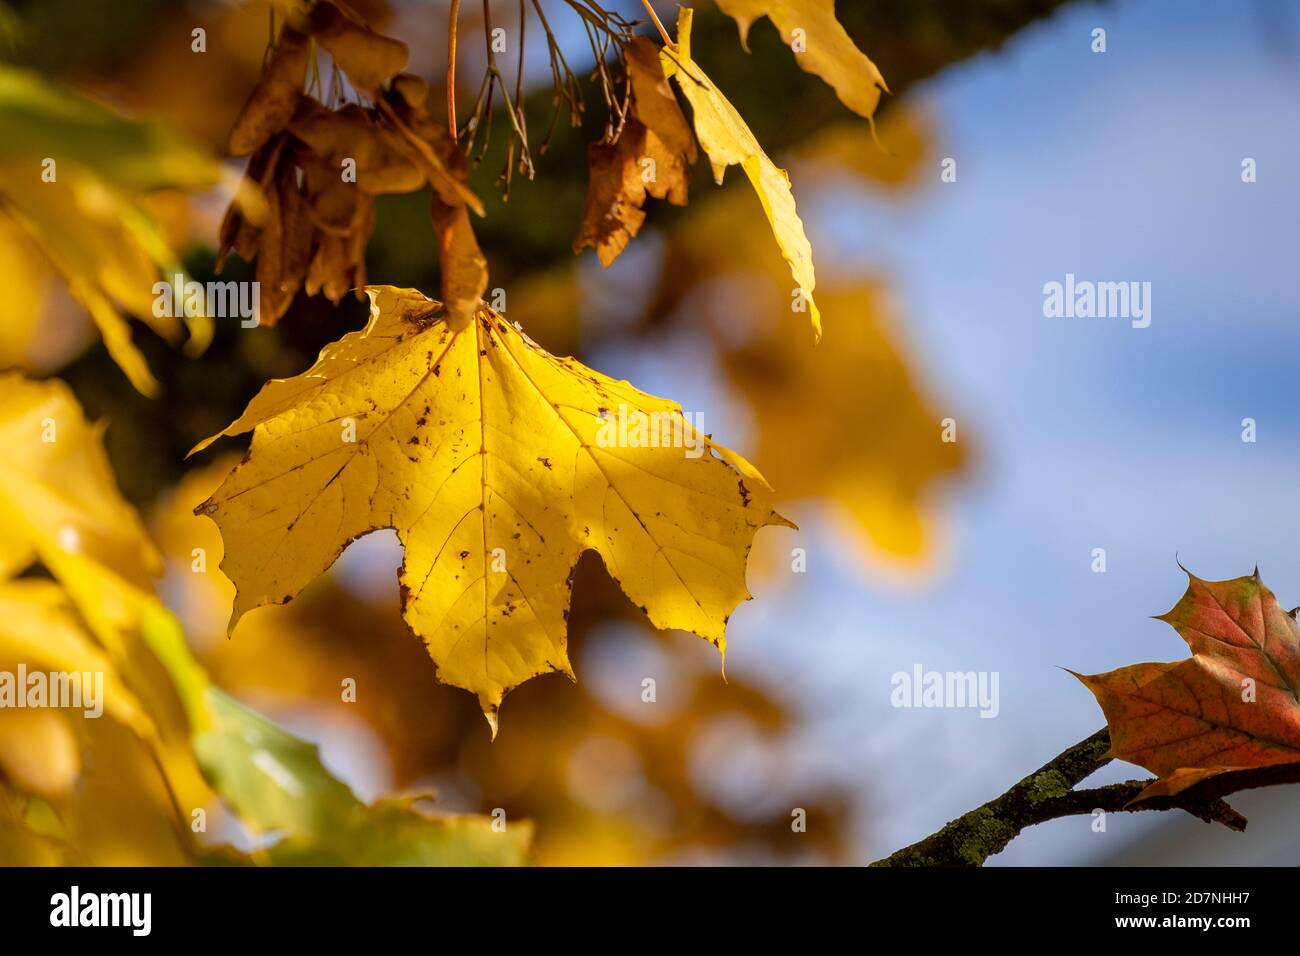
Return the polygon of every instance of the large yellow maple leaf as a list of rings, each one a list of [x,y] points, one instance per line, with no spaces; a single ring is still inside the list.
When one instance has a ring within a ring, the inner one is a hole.
[[[324,348],[316,364],[301,376],[269,382],[222,436],[254,431],[249,455],[198,512],[215,518],[225,542],[222,568],[238,588],[230,629],[244,612],[263,604],[286,602],[331,565],[349,541],[378,528],[395,528],[406,550],[399,576],[405,620],[427,646],[443,681],[475,693],[493,729],[503,694],[531,677],[557,670],[573,677],[565,647],[571,572],[583,551],[595,549],[624,590],[657,627],[691,630],[723,649],[725,623],[747,593],[744,568],[753,536],[764,524],[789,524],[771,508],[771,491],[752,465],[700,432],[679,406],[551,354],[485,306],[462,327],[418,291],[371,286],[371,318],[366,328]]]

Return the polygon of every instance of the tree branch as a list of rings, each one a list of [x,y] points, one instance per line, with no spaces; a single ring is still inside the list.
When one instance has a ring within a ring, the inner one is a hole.
[[[1110,812],[1181,809],[1206,822],[1217,822],[1237,831],[1245,830],[1247,820],[1221,798],[1234,792],[1266,786],[1300,782],[1300,763],[1220,774],[1171,797],[1150,798],[1138,803],[1132,802],[1155,779],[1135,780],[1079,791],[1073,788],[1112,759],[1105,756],[1110,744],[1108,729],[1102,729],[1057,756],[996,798],[950,822],[939,831],[872,864],[876,866],[978,866],[1005,847],[1028,826],[1068,816],[1090,814],[1099,809]]]

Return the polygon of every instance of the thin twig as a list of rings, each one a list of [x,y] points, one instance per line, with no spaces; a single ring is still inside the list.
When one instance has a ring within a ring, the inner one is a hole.
[[[455,81],[457,58],[458,25],[460,0],[451,0],[448,30],[448,59],[446,84],[447,92],[447,106],[449,130],[453,143],[458,142],[455,96]]]

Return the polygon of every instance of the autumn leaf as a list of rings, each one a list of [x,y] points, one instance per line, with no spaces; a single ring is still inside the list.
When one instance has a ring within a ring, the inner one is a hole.
[[[801,68],[820,77],[834,89],[842,102],[850,109],[868,119],[872,118],[882,91],[889,92],[884,78],[873,62],[858,49],[835,16],[834,0],[717,0],[719,7],[737,22],[742,44],[748,49],[747,40],[750,29],[757,19],[766,16],[773,22],[785,43],[791,47]]]
[[[67,673],[98,673],[104,675],[105,691],[103,696],[104,712],[143,736],[152,734],[152,724],[141,703],[119,675],[111,658],[95,644],[82,624],[75,607],[62,588],[52,581],[31,578],[0,582],[0,660],[7,664],[25,663],[31,668],[39,667]]]
[[[712,164],[715,180],[721,184],[727,166],[741,165],[761,202],[779,246],[810,314],[815,336],[820,340],[821,330],[820,313],[813,297],[815,278],[811,247],[795,207],[788,175],[770,160],[741,116],[691,57],[690,39],[693,11],[685,6],[679,11],[677,48],[664,47],[660,53],[664,74],[674,79],[692,106],[695,131]]]
[[[12,676],[22,664],[28,672],[47,671],[81,675],[102,674],[101,700],[104,714],[121,722],[145,740],[154,736],[154,726],[136,697],[122,680],[113,662],[88,636],[70,600],[59,585],[47,580],[23,579],[0,582],[0,670]],[[75,781],[80,763],[79,746],[68,715],[55,708],[17,710],[12,699],[0,706],[0,771],[24,791],[48,797],[66,795]],[[25,694],[28,688],[19,686],[15,692]]]
[[[246,825],[261,833],[276,833],[281,838],[252,857],[280,865],[403,865],[410,866],[519,865],[524,862],[533,834],[528,821],[511,822],[504,831],[495,831],[491,817],[467,815],[433,815],[420,810],[418,797],[396,797],[365,804],[323,767],[316,747],[288,733],[224,693],[210,687],[205,698],[213,726],[194,743],[204,766]]]
[[[110,647],[134,621],[131,591],[149,589],[150,576],[160,568],[160,560],[139,519],[118,492],[101,440],[104,426],[87,422],[75,398],[63,382],[33,382],[16,373],[0,373],[0,441],[8,452],[0,478],[0,575],[14,575],[37,559],[58,578],[82,606],[98,637]]]
[[[171,678],[193,731],[193,750],[206,777],[247,828],[259,835],[276,834],[275,842],[254,853],[250,862],[303,865],[518,865],[523,862],[532,838],[531,825],[525,821],[512,823],[506,832],[494,832],[492,819],[481,816],[433,814],[420,809],[415,798],[392,797],[365,804],[323,766],[315,746],[291,734],[216,687],[189,650],[176,618],[158,608],[143,617],[141,631],[145,642]]]
[[[213,335],[210,317],[155,314],[153,286],[160,274],[168,282],[182,270],[156,222],[141,203],[146,194],[163,189],[207,189],[221,181],[221,169],[214,159],[180,141],[160,125],[130,121],[87,99],[20,69],[4,66],[0,68],[0,196],[0,253],[6,261],[34,263],[23,285],[35,285],[35,278],[57,274],[99,327],[110,355],[141,393],[155,396],[158,384],[132,339],[126,312],[142,320],[175,345],[182,340],[182,320],[189,328],[188,353],[199,354]],[[24,296],[15,320],[30,327],[36,300]]]
[[[158,605],[151,583],[162,562],[137,516],[118,491],[102,442],[103,425],[89,423],[67,386],[58,381],[33,382],[16,373],[0,374],[0,439],[9,453],[0,477],[0,583],[38,564],[59,583],[38,590],[22,579],[0,585],[0,614],[9,626],[0,630],[0,657],[7,646],[22,661],[42,660],[58,651],[57,669],[102,671],[106,676],[108,711],[152,748],[176,790],[200,806],[206,789],[189,754],[188,729],[176,710],[171,686],[142,662],[139,632],[142,618]],[[118,688],[114,667],[133,694]]]
[[[405,620],[429,648],[443,681],[473,692],[493,727],[503,694],[529,678],[555,670],[573,676],[565,646],[570,574],[583,551],[595,549],[624,590],[660,628],[690,629],[723,649],[727,617],[747,594],[744,577],[747,552],[758,527],[787,522],[772,510],[766,482],[747,461],[696,431],[677,406],[546,352],[491,310],[483,307],[468,328],[455,333],[441,316],[441,306],[417,292],[380,286],[370,288],[371,318],[366,328],[325,348],[314,366],[299,377],[269,382],[222,436],[254,431],[249,455],[199,511],[215,518],[226,544],[222,568],[238,588],[231,629],[244,612],[264,604],[286,602],[331,565],[349,541],[377,528],[395,528],[406,550],[400,576]],[[638,447],[627,437],[638,422],[674,430],[683,447]]]
[[[595,142],[588,147],[590,182],[580,230],[574,244],[575,253],[586,247],[594,247],[603,266],[609,266],[638,232],[646,216],[641,209],[648,195],[684,206],[687,200],[688,167],[696,158],[695,141],[665,78],[654,44],[638,36],[627,45],[625,52],[631,96],[628,116],[615,143]]]
[[[1111,736],[1110,755],[1145,767],[1160,778],[1135,799],[1170,796],[1211,777],[1232,771],[1300,762],[1300,626],[1262,583],[1257,573],[1223,582],[1202,581],[1189,573],[1189,588],[1172,610],[1158,618],[1170,624],[1191,647],[1192,657],[1172,663],[1141,663],[1096,676],[1075,675],[1094,693],[1106,716]]]

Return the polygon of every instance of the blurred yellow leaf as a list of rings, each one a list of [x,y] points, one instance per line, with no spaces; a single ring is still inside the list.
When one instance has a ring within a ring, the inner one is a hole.
[[[86,308],[100,329],[109,352],[138,390],[147,395],[157,394],[157,383],[133,342],[123,310],[143,320],[172,342],[180,341],[182,317],[190,328],[189,353],[201,352],[211,338],[212,326],[208,316],[155,315],[153,287],[160,274],[168,282],[182,269],[140,199],[147,193],[169,188],[206,190],[221,179],[221,168],[213,158],[182,143],[160,126],[126,120],[88,99],[62,89],[32,73],[0,65],[0,203],[0,240],[6,246],[21,245],[25,257],[37,255],[67,283],[71,295]],[[20,332],[16,342],[0,349],[12,353],[26,346]]]
[[[79,771],[80,757],[75,735],[63,714],[53,709],[0,711],[0,775],[11,779],[20,790],[40,796],[57,796],[67,793],[75,782]]]
[[[816,284],[811,247],[796,209],[788,175],[771,161],[737,111],[691,58],[690,40],[693,10],[685,6],[679,11],[677,49],[666,47],[660,51],[665,75],[674,78],[693,108],[693,121],[697,135],[712,164],[715,180],[721,184],[727,166],[741,165],[760,199],[783,256],[788,263],[797,286],[792,292],[794,303],[809,312],[815,335],[820,340],[821,331],[820,313],[812,295]]]
[[[370,324],[324,349],[315,366],[299,377],[269,382],[222,436],[254,431],[250,454],[199,512],[214,517],[226,543],[222,567],[238,588],[231,628],[243,613],[262,604],[287,602],[332,564],[349,541],[376,528],[395,527],[406,549],[400,578],[406,621],[426,643],[444,681],[475,693],[493,728],[503,694],[531,677],[556,670],[572,675],[565,642],[570,575],[582,552],[595,549],[622,587],[658,627],[691,630],[723,648],[726,619],[739,602],[748,598],[744,577],[746,556],[756,530],[767,524],[789,524],[771,509],[771,492],[753,465],[697,432],[677,406],[546,352],[488,308],[481,309],[470,328],[454,333],[441,317],[441,306],[414,291],[372,286]]]
[[[39,363],[41,349],[38,340],[46,310],[44,301],[48,283],[52,275],[48,262],[29,240],[28,235],[9,217],[0,214],[0,286],[6,290],[7,302],[4,322],[0,324],[0,368],[17,368],[34,369]]]
[[[101,704],[104,712],[142,736],[153,734],[152,723],[132,690],[121,680],[111,659],[96,645],[79,622],[74,608],[61,588],[52,581],[37,579],[20,579],[0,583],[0,663],[10,668],[20,663],[27,665],[29,671],[39,667],[58,672],[103,675]]]
[[[132,508],[120,496],[101,442],[103,425],[88,423],[67,386],[58,381],[35,382],[13,372],[0,374],[0,441],[7,450],[7,463],[0,476],[0,573],[13,574],[38,559],[66,586],[101,639],[111,648],[118,643],[120,632],[135,626],[134,592],[149,590],[151,575],[160,569],[159,557]]]
[[[914,568],[932,554],[934,539],[932,491],[967,463],[967,443],[941,442],[940,414],[934,411],[893,340],[890,315],[882,291],[871,283],[830,284],[822,298],[829,313],[842,318],[844,330],[834,349],[790,350],[771,322],[765,333],[723,355],[724,369],[754,414],[758,427],[757,455],[772,463],[768,470],[775,484],[790,498],[823,498],[844,511],[848,519],[844,526],[862,537],[870,550]],[[842,414],[807,415],[808,407],[845,409]],[[797,443],[801,453],[798,457],[780,453]],[[850,429],[855,440],[843,440]]]

